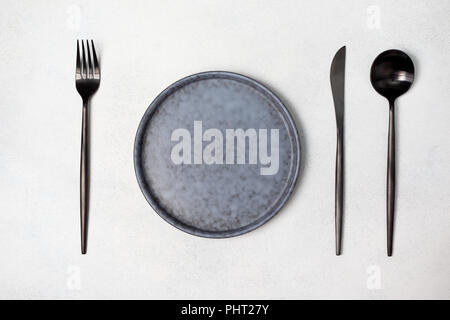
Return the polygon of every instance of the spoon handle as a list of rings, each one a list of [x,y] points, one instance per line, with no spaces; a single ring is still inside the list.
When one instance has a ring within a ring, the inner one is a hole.
[[[389,122],[388,145],[388,156],[387,179],[387,255],[392,257],[393,245],[393,239],[394,217],[395,184],[395,128],[394,105],[394,101],[389,101]]]
[[[341,251],[342,239],[342,231],[343,209],[343,132],[342,128],[338,129],[337,136],[336,164],[335,181],[335,229],[336,255],[340,255],[342,250]]]

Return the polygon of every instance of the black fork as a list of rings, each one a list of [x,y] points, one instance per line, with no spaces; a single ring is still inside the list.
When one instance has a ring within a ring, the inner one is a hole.
[[[82,52],[80,60],[80,47],[78,39],[77,42],[76,75],[76,88],[83,100],[82,115],[81,153],[80,174],[80,208],[81,230],[81,251],[84,255],[87,250],[88,207],[89,208],[88,200],[89,192],[88,188],[89,184],[88,141],[88,103],[90,98],[98,89],[100,82],[100,70],[94,45],[93,40],[91,40],[91,46],[88,40],[81,41]],[[87,51],[86,56],[84,43],[86,43]]]

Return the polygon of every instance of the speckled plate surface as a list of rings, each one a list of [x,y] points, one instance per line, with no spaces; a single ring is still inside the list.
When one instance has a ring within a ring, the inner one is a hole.
[[[137,132],[134,150],[134,161],[137,180],[146,199],[160,216],[175,227],[194,235],[213,238],[233,237],[248,232],[264,224],[280,210],[292,192],[297,180],[301,158],[299,137],[293,119],[284,105],[271,91],[253,79],[231,72],[204,72],[181,79],[164,90],[150,105],[144,115]]]

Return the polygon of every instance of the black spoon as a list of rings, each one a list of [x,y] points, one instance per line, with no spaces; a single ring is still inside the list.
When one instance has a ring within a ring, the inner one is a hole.
[[[389,123],[388,146],[387,188],[387,252],[388,256],[392,256],[393,246],[394,207],[395,191],[395,134],[394,103],[396,98],[408,91],[414,79],[414,64],[408,55],[399,50],[387,50],[378,55],[372,64],[370,76],[372,85],[378,93],[388,99],[389,103]]]

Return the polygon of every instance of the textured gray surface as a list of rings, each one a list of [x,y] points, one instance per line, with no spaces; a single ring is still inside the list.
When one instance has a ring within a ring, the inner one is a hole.
[[[252,230],[265,222],[281,208],[292,190],[298,175],[300,148],[296,129],[290,116],[281,101],[265,88],[247,77],[227,72],[210,72],[195,75],[185,78],[166,89],[152,104],[142,120],[136,139],[135,161],[138,180],[146,197],[158,213],[169,222],[178,227],[193,234],[210,237],[224,237],[237,235]],[[228,129],[279,129],[279,169],[275,175],[260,175],[261,164],[186,164],[176,165],[170,160],[171,150],[175,143],[171,141],[171,133],[178,128],[185,128],[193,132],[194,121],[202,121],[203,131],[209,128],[216,128],[224,132]]]
[[[450,138],[450,91],[448,87],[450,40],[450,1],[325,0],[321,1],[278,0],[172,1],[48,0],[44,1],[0,0],[1,113],[0,122],[0,190],[2,197],[0,204],[0,298],[5,299],[400,299],[450,299]],[[212,241],[178,231],[152,211],[137,185],[133,162],[133,149],[137,126],[152,99],[176,79],[203,70],[235,70],[271,85],[294,114],[302,142],[302,168],[297,189],[281,212],[265,226],[243,236]],[[391,259],[386,258],[386,162],[388,109],[385,101],[370,85],[369,70],[375,56],[388,48],[400,48],[412,56],[418,72],[412,89],[397,101],[398,187],[395,253]],[[102,85],[92,101],[91,120],[91,209],[88,255],[82,256],[79,251],[79,175],[81,103],[74,86],[75,40],[93,36],[102,64]],[[345,236],[343,256],[334,256],[334,184],[336,128],[329,78],[330,63],[336,50],[345,43],[347,48]]]

